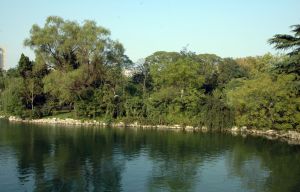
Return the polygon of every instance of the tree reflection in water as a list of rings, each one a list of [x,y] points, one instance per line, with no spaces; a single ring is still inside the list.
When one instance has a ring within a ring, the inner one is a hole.
[[[212,133],[188,133],[165,131],[122,129],[100,128],[85,128],[42,126],[33,126],[21,124],[9,124],[5,121],[0,121],[0,171],[8,169],[12,174],[7,175],[17,175],[18,182],[0,180],[0,186],[3,191],[13,190],[19,191],[122,191],[131,186],[144,185],[138,187],[143,191],[197,191],[205,186],[208,191],[215,191],[220,188],[229,191],[296,191],[300,191],[300,151],[298,146],[291,146],[279,142],[266,140],[261,138],[233,136],[224,134]],[[7,164],[2,158],[6,155],[16,161],[16,170],[12,167],[4,168]],[[137,162],[146,168],[133,169],[134,171],[127,169],[130,162]],[[206,174],[216,170],[219,173],[212,176]],[[225,166],[216,167],[216,162],[220,162]],[[133,177],[129,181],[123,177]],[[6,187],[7,183],[11,184],[10,188]],[[143,180],[143,185],[137,182]],[[138,179],[137,175],[144,175]],[[135,174],[140,172],[145,174]]]

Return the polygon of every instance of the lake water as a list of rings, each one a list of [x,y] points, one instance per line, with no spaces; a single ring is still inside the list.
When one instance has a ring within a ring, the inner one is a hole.
[[[181,132],[129,129],[97,128],[89,128],[50,126],[42,126],[10,123],[1,119],[0,124],[0,192],[27,191],[126,191],[130,192],[151,191],[229,191],[268,191],[273,192],[300,191],[300,147],[261,138],[235,136],[216,133],[187,133]]]

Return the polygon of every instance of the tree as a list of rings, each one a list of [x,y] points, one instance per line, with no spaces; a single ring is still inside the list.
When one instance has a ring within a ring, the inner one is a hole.
[[[252,56],[241,58],[237,58],[236,60],[237,64],[247,72],[247,77],[250,78],[254,78],[257,76],[258,76],[263,73],[267,73],[271,71],[271,70],[276,64],[277,63],[282,61],[286,58],[285,57],[284,55],[273,55],[269,53],[268,53],[261,56],[257,56],[253,57]]]
[[[18,70],[19,74],[23,80],[24,84],[24,89],[22,92],[22,94],[25,100],[26,104],[31,104],[31,109],[33,113],[34,105],[34,82],[32,79],[33,76],[32,71],[33,67],[33,63],[34,62],[30,61],[29,57],[25,56],[22,52],[17,68],[17,72]]]
[[[199,111],[198,109],[201,103],[204,93],[203,89],[202,89],[205,79],[204,75],[202,74],[203,64],[201,60],[197,58],[196,54],[191,53],[157,52],[145,59],[149,62],[150,74],[153,81],[153,89],[147,101],[147,115],[152,119],[159,119],[159,123],[170,123],[174,122],[183,123],[187,123],[188,119],[197,117]]]
[[[5,71],[2,69],[0,69],[0,94],[5,88]]]
[[[203,89],[204,89],[206,94],[212,94],[213,91],[217,88],[218,84],[218,71],[217,69],[220,64],[223,60],[222,58],[214,54],[198,54],[200,55],[196,55],[196,58],[197,62],[201,62],[200,73],[205,77],[205,81],[203,85]]]
[[[136,62],[136,66],[132,69],[133,73],[131,77],[127,80],[127,83],[125,88],[126,92],[125,105],[126,117],[132,117],[132,118],[141,120],[145,118],[147,115],[147,108],[146,101],[153,87],[153,83],[152,78],[150,72],[150,64],[143,59],[141,59]]]
[[[25,103],[25,110],[30,104],[31,114],[32,118],[34,115],[34,106],[36,101],[35,101],[37,97],[42,95],[43,88],[42,79],[47,73],[47,68],[46,70],[45,66],[40,63],[36,63],[32,61],[30,61],[29,57],[28,57],[23,54],[22,53],[17,67],[17,70],[22,80],[24,82],[22,92],[21,91],[22,98],[19,99],[22,99]],[[37,59],[37,62],[39,62],[39,59]]]
[[[299,128],[300,117],[299,114],[300,101],[295,88],[294,80],[296,76],[292,74],[288,75],[284,75],[272,76],[268,74],[263,74],[256,78],[249,80],[240,80],[241,83],[235,88],[227,90],[228,102],[235,110],[235,116],[237,125],[242,126],[246,126],[254,128],[264,128],[268,129],[272,128],[279,129],[286,129]]]
[[[293,34],[295,35],[279,34],[275,35],[273,38],[269,39],[269,43],[273,45],[274,45],[275,49],[288,51],[288,56],[289,54],[290,58],[288,61],[279,63],[277,66],[277,68],[279,72],[292,73],[296,73],[300,76],[300,25],[292,25],[294,26],[291,26]]]
[[[247,77],[248,75],[245,69],[239,65],[238,65],[236,61],[230,58],[225,58],[218,66],[218,83],[220,87],[224,87],[231,79],[238,78]]]
[[[269,39],[269,43],[274,45],[275,48],[281,50],[290,50],[289,55],[297,55],[300,51],[300,25],[293,25],[292,27],[291,25],[292,31],[294,34],[294,36],[285,34],[278,34],[273,37],[274,38]]]
[[[5,89],[2,93],[1,91],[1,102],[2,110],[7,113],[9,114],[16,115],[22,117],[24,117],[25,114],[24,113],[25,108],[24,105],[22,98],[23,98],[24,84],[23,79],[19,77],[20,78],[12,78],[6,79],[5,85]]]
[[[124,80],[122,77],[122,69],[131,64],[130,60],[124,53],[124,49],[121,43],[111,40],[109,36],[110,34],[109,30],[97,25],[94,21],[86,21],[81,25],[73,21],[68,21],[58,17],[48,17],[43,28],[34,24],[31,30],[31,37],[25,40],[25,45],[30,47],[35,51],[37,58],[40,58],[50,72],[43,80],[45,86],[44,91],[60,100],[61,105],[70,105],[75,106],[76,102],[82,103],[85,98],[87,92],[92,89],[101,89],[105,86],[109,87],[108,91],[113,92],[110,94],[114,97],[119,94],[120,87]]]

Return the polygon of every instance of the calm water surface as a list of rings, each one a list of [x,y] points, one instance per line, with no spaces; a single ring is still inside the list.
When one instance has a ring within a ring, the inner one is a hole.
[[[300,147],[260,138],[234,136],[214,133],[189,133],[165,131],[122,129],[39,126],[20,124],[11,124],[1,119],[0,124],[0,192],[27,191],[127,191],[131,192],[138,191],[235,191],[270,191],[274,192],[295,191],[300,191]]]

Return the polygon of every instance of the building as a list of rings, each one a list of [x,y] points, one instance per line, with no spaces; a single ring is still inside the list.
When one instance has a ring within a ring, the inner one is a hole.
[[[0,69],[4,69],[5,56],[5,52],[3,48],[0,48]]]

